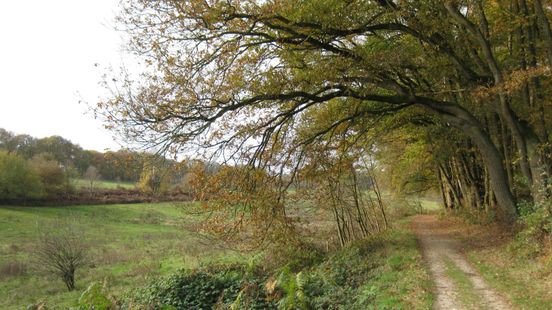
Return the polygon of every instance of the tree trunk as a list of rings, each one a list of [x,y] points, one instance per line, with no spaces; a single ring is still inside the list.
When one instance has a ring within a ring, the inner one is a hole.
[[[552,66],[552,33],[548,19],[544,11],[543,6],[541,0],[533,0],[534,7],[537,18],[541,27],[541,31],[544,41],[546,48],[547,56],[549,65]]]
[[[416,97],[417,101],[424,106],[439,115],[445,120],[471,138],[481,154],[485,165],[489,173],[490,183],[498,203],[504,221],[509,222],[513,221],[517,217],[516,204],[514,197],[509,187],[507,176],[503,164],[503,159],[498,150],[491,140],[487,133],[484,132],[478,120],[469,112],[460,106],[452,103],[442,102],[436,101],[428,98]]]
[[[501,119],[507,126],[511,132],[521,157],[519,161],[522,172],[527,180],[529,185],[533,187],[533,183],[528,154],[526,140],[523,134],[519,119],[512,110],[510,103],[510,99],[503,93],[499,93],[500,103],[498,109]],[[493,53],[492,47],[479,28],[458,11],[454,3],[445,1],[444,6],[454,20],[458,23],[466,28],[477,40],[480,46],[483,55],[493,76],[495,84],[501,86],[504,82],[504,78],[498,62]]]
[[[498,151],[490,139],[479,126],[472,124],[470,125],[464,125],[464,131],[473,141],[478,147],[489,173],[490,181],[497,200],[507,220],[512,220],[516,218],[516,203],[508,185],[507,177],[502,162],[503,160]]]

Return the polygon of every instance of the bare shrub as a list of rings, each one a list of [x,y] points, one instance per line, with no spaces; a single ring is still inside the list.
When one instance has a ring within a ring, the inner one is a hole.
[[[84,175],[84,177],[88,182],[90,192],[92,192],[95,188],[96,183],[101,179],[101,175],[100,175],[98,170],[96,167],[91,165],[87,169]]]
[[[58,222],[40,227],[38,233],[38,243],[34,250],[34,256],[39,267],[46,269],[47,271],[60,277],[70,291],[75,289],[75,271],[86,264],[88,248],[86,241],[84,231],[78,222]]]

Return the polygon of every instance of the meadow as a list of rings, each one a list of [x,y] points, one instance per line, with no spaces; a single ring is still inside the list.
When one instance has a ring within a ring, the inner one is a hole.
[[[121,182],[105,180],[98,180],[93,183],[93,187],[97,189],[135,189],[137,184],[130,182]],[[85,179],[72,179],[71,181],[74,186],[78,189],[85,189],[90,188],[90,181]]]
[[[233,261],[241,259],[237,253],[220,248],[211,240],[207,240],[193,232],[201,218],[188,211],[194,208],[193,203],[158,203],[154,204],[100,205],[62,207],[28,207],[6,206],[0,207],[0,309],[24,309],[28,305],[42,301],[60,308],[67,308],[73,305],[83,290],[93,282],[105,282],[113,293],[122,294],[130,289],[140,287],[157,277],[170,274],[181,268],[191,268],[214,261]],[[76,273],[76,291],[68,292],[61,280],[44,272],[41,267],[33,263],[32,251],[37,241],[37,232],[40,226],[59,219],[67,219],[78,222],[82,227],[90,248],[88,264]]]
[[[74,306],[83,292],[94,282],[106,286],[111,294],[119,299],[168,276],[177,274],[182,270],[208,266],[214,263],[251,263],[249,257],[227,248],[215,240],[196,233],[204,215],[197,212],[199,207],[196,203],[156,203],[54,207],[0,206],[0,309],[24,309],[30,305],[44,302],[49,308],[66,309]],[[333,284],[325,284],[317,290],[324,294],[311,296],[312,305],[344,304],[349,302],[351,306],[374,304],[386,307],[392,305],[419,308],[428,308],[432,299],[427,274],[414,238],[407,228],[408,221],[400,220],[392,231],[327,254],[309,263],[301,258],[294,264],[305,265],[303,273],[316,282],[327,278],[350,279],[342,284],[338,295],[331,293],[337,289]],[[76,272],[76,291],[68,292],[63,282],[36,264],[32,254],[38,240],[38,232],[50,223],[61,220],[77,223],[84,231],[86,242],[90,247],[87,264]],[[308,208],[300,215],[315,220],[315,210]],[[319,223],[330,233],[333,225],[325,220]],[[337,269],[341,270],[338,275],[329,271]]]

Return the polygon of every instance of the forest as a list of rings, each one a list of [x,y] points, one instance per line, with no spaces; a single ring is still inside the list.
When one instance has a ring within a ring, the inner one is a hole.
[[[37,173],[47,194],[50,182],[45,171],[58,169],[67,179],[91,179],[90,166],[106,181],[135,183],[146,198],[133,205],[91,203],[66,207],[81,225],[48,226],[57,234],[38,229],[34,241],[3,230],[12,244],[0,247],[0,263],[10,267],[14,257],[26,267],[0,268],[0,293],[20,291],[28,284],[16,284],[14,278],[38,279],[31,257],[46,258],[51,249],[43,245],[73,244],[85,227],[94,242],[78,243],[77,264],[87,285],[61,275],[68,292],[54,291],[50,302],[35,289],[31,301],[11,292],[9,306],[32,302],[33,309],[55,306],[56,302],[79,309],[547,309],[552,308],[552,80],[552,3],[540,0],[459,0],[455,1],[349,0],[256,1],[121,0],[117,23],[128,39],[126,47],[143,62],[140,72],[110,71],[101,83],[110,94],[89,108],[115,136],[147,152],[124,150],[104,152],[87,151],[60,137],[37,139],[0,129],[0,193],[7,200],[34,192],[29,184],[19,192],[10,189],[9,175],[27,182]],[[27,229],[22,218],[67,218],[57,206],[23,206],[9,201],[0,210],[14,230]],[[97,228],[104,225],[122,237],[114,241],[99,233]],[[12,248],[18,242],[37,244],[38,252]],[[93,268],[102,269],[103,281],[93,274]],[[144,264],[133,263],[130,256],[143,257]],[[105,258],[117,248],[114,263]],[[93,259],[79,260],[85,251]],[[2,270],[10,275],[2,285]]]

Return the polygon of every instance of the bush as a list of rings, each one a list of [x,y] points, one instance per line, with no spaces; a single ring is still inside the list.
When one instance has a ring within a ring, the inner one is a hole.
[[[137,305],[150,309],[167,309],[167,307],[173,307],[177,309],[212,309],[217,307],[243,309],[265,309],[276,308],[273,304],[267,300],[262,284],[264,280],[263,278],[247,272],[247,267],[239,265],[230,266],[210,266],[205,268],[193,270],[184,270],[164,279],[158,281],[135,293],[128,304]]]
[[[110,293],[106,282],[102,283],[94,282],[82,293],[78,300],[78,308],[83,310],[88,309],[102,309],[106,310],[115,309],[119,309],[118,300]]]
[[[65,284],[68,290],[72,292],[75,288],[75,274],[78,269],[85,265],[87,261],[87,254],[88,248],[83,230],[81,226],[74,222],[56,222],[50,225],[42,225],[39,230],[38,235],[38,242],[34,249],[34,256],[37,264],[40,268],[44,268],[49,272],[58,276]]]
[[[533,257],[540,254],[543,254],[545,244],[550,241],[552,241],[552,201],[548,200],[538,204],[530,203],[528,202],[522,203],[518,206],[520,213],[520,221],[523,227],[522,231],[518,233],[515,239],[511,246],[511,250],[515,251],[515,254],[529,257]]]
[[[390,211],[390,216],[394,219],[399,219],[418,214],[422,213],[422,207],[420,203],[411,198],[402,196],[404,197],[394,197],[390,204],[393,206]]]
[[[279,243],[271,245],[267,248],[263,261],[263,265],[268,269],[276,269],[282,266],[289,269],[293,272],[297,272],[303,269],[317,264],[322,261],[323,255],[321,251],[313,246],[306,243],[284,244]]]
[[[30,199],[39,198],[44,195],[44,188],[39,175],[34,170],[30,168],[25,160],[20,156],[1,151],[0,152],[0,199]]]
[[[161,169],[149,168],[145,168],[140,177],[140,180],[138,184],[139,187],[143,192],[155,195],[161,195],[165,193],[169,190],[170,185],[169,180],[169,176],[167,172]]]
[[[70,184],[68,176],[56,160],[46,154],[41,154],[36,156],[35,156],[29,161],[29,165],[39,176],[43,186],[46,196],[51,197],[49,198],[59,197],[70,191]]]

